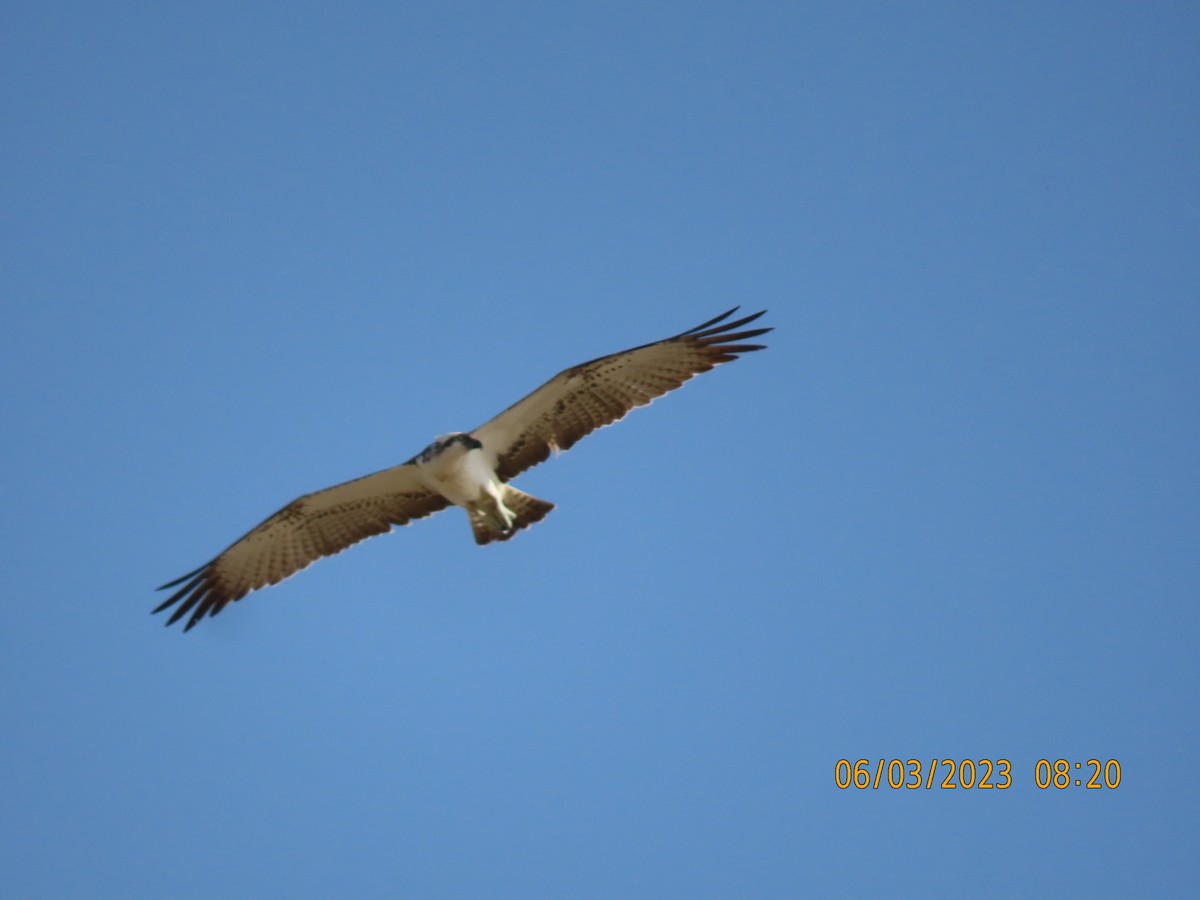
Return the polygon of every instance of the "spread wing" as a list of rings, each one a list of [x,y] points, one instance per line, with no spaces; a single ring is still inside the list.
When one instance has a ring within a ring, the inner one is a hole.
[[[251,591],[278,582],[325,556],[335,554],[355,543],[445,508],[449,501],[424,487],[418,480],[415,466],[410,462],[298,498],[254,528],[209,563],[158,589],[180,588],[153,611],[157,613],[179,603],[166,624],[172,624],[191,611],[185,630],[192,628],[204,615],[213,615]]]
[[[629,411],[681,386],[687,380],[745,352],[763,349],[763,345],[738,343],[769,332],[770,327],[736,331],[760,317],[765,311],[725,323],[737,308],[671,338],[612,354],[567,369],[471,433],[497,458],[497,474],[505,481],[547,459],[551,450],[566,450],[595,429],[622,419]]]

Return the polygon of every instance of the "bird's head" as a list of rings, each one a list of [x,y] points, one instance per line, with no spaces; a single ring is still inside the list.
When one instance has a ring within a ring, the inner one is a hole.
[[[439,436],[419,454],[419,459],[423,462],[428,462],[439,456],[444,452],[457,445],[461,445],[466,450],[482,448],[482,443],[477,439],[466,433],[455,432]]]

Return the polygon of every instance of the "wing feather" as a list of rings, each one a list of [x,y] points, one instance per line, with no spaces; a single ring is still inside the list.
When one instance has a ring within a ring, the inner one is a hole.
[[[184,630],[188,630],[206,615],[214,615],[227,605],[254,590],[281,581],[320,558],[340,552],[355,543],[448,507],[447,499],[423,486],[417,477],[415,465],[410,462],[298,498],[264,521],[205,565],[159,588],[179,588],[153,611],[157,613],[179,604],[165,624],[170,625],[191,613]]]
[[[761,344],[739,343],[769,332],[772,328],[739,329],[762,316],[765,310],[733,321],[726,321],[739,307],[735,308],[674,337],[601,357],[567,369],[471,433],[496,457],[498,475],[505,481],[548,458],[551,450],[565,450],[596,429],[621,419],[631,410],[677,388],[692,377],[747,352],[763,349]]]

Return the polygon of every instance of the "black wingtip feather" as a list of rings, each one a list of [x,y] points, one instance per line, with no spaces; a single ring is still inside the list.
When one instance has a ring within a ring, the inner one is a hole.
[[[155,590],[162,590],[174,587],[193,577],[199,575],[213,563],[211,561],[198,568],[174,580],[160,586]],[[168,605],[173,601],[169,601],[164,605]]]
[[[214,612],[220,608],[212,594],[212,586],[207,579],[211,563],[206,565],[164,586],[169,587],[182,586],[161,604],[154,608],[152,614],[160,613],[178,604],[164,624],[169,627],[179,621],[191,612],[192,616],[184,626],[185,632],[195,625],[199,618],[211,610]]]
[[[712,319],[682,333],[680,336],[693,335],[727,318],[738,310],[741,306],[735,306]]]
[[[727,334],[723,332],[719,332],[711,338],[704,341],[705,344],[720,346],[727,344],[728,342],[757,337],[773,331],[773,328],[760,328],[734,333]]]
[[[152,611],[152,615],[158,613],[172,606],[190,592],[192,592],[203,579],[204,575],[204,569],[202,568],[183,578],[187,578],[191,577],[191,580]],[[178,584],[184,579],[180,579],[163,587],[170,587]]]
[[[768,310],[763,310],[731,322],[722,321],[738,309],[738,306],[721,316],[680,335],[696,339],[704,339],[712,337],[730,335],[724,339],[735,336],[728,334],[733,330],[754,321],[764,315]],[[756,333],[763,333],[772,329],[768,328]],[[715,327],[710,327],[719,322],[724,323]]]

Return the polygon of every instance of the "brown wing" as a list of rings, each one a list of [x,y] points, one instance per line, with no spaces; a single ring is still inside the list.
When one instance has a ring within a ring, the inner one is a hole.
[[[765,311],[719,325],[737,310],[737,306],[722,315],[671,338],[612,354],[566,369],[520,401],[472,432],[497,459],[497,474],[505,481],[547,459],[551,450],[566,450],[592,431],[623,418],[629,411],[681,386],[687,380],[745,352],[763,349],[763,345],[737,343],[770,332],[772,328],[759,328],[738,332],[739,328],[759,318]]]
[[[253,590],[277,583],[324,556],[335,554],[357,542],[447,507],[448,500],[424,487],[416,477],[416,467],[411,462],[300,497],[257,526],[207,564],[158,589],[182,586],[153,612],[157,613],[179,603],[166,624],[171,625],[192,610],[185,632],[206,615],[213,615]]]

